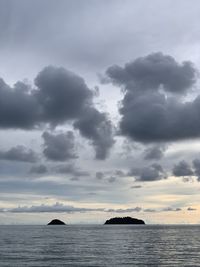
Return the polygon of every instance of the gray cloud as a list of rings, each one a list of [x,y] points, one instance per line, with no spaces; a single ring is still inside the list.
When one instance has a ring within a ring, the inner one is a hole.
[[[63,68],[57,68],[50,66],[45,68],[39,73],[35,79],[35,84],[39,90],[34,91],[34,95],[40,107],[41,115],[41,119],[56,125],[64,122],[68,120],[79,118],[79,117],[84,110],[86,106],[90,106],[92,103],[92,92],[85,83],[84,79],[77,75]]]
[[[163,209],[160,211],[166,212],[170,211],[174,211],[177,212],[183,210],[180,208],[176,208],[168,207]]]
[[[76,207],[69,205],[65,205],[61,203],[57,202],[55,204],[49,205],[44,204],[32,206],[20,206],[13,208],[2,208],[1,207],[0,212],[21,213],[79,213],[96,212],[117,213],[122,213],[143,212],[151,213],[158,212],[178,212],[182,210],[181,208],[176,208],[170,207],[164,208],[160,210],[152,209],[151,208],[143,209],[141,207],[137,207],[124,209],[115,209],[95,208],[82,208]],[[188,210],[186,211],[195,211],[196,209],[190,207],[186,209]]]
[[[153,212],[151,213],[157,212],[155,213],[159,212],[157,213],[162,212],[171,212],[169,211],[178,212],[182,210],[181,208],[166,207],[168,208],[158,209],[154,209],[150,208],[144,209],[141,211],[150,213]]]
[[[111,209],[105,210],[108,212],[120,213],[135,212],[139,212],[143,209],[140,207],[135,207],[135,208],[121,209]]]
[[[147,208],[149,209],[144,209],[143,212],[156,212],[156,210],[154,209]]]
[[[105,174],[102,172],[96,172],[96,178],[100,180],[103,179]]]
[[[75,166],[76,165],[70,164],[64,164],[66,165],[61,165],[56,167],[55,170],[57,173],[62,174],[68,174],[74,176],[73,179],[74,180],[79,177],[85,176],[89,176],[90,175],[89,172],[85,171],[82,170]]]
[[[193,162],[194,172],[197,177],[198,181],[200,181],[200,160],[198,159],[194,159]]]
[[[30,179],[18,178],[14,177],[14,179],[3,179],[5,180],[0,179],[0,192],[2,196],[6,194],[9,196],[13,195],[18,194],[24,195],[25,199],[29,196],[33,195],[38,196],[43,196],[57,198],[61,197],[66,198],[70,201],[83,201],[83,200],[87,201],[89,196],[88,193],[93,192],[98,193],[105,189],[106,185],[98,185],[98,188],[94,185],[86,183],[77,183],[75,184],[70,181],[66,180],[60,183],[58,179],[56,178],[52,181],[37,179]]]
[[[37,156],[35,152],[34,151],[23,146],[18,145],[18,146],[10,148],[9,150],[5,151],[0,151],[0,160],[16,161],[25,162],[36,162],[37,160]]]
[[[96,159],[100,159],[101,160],[105,159],[108,155],[109,149],[113,146],[114,142],[112,134],[113,129],[112,128],[112,124],[105,113],[101,113],[97,110],[93,108],[90,108],[85,110],[85,111],[82,115],[79,120],[78,120],[74,123],[74,127],[79,130],[82,135],[87,138],[91,141],[95,149],[96,155]]]
[[[190,211],[195,211],[197,209],[190,207],[188,207],[187,210]]]
[[[65,161],[71,159],[77,158],[75,152],[74,135],[72,131],[69,131],[65,133],[52,134],[48,132],[44,132],[42,136],[44,140],[44,148],[43,152],[45,156],[48,160],[55,161]]]
[[[124,171],[117,169],[118,170],[108,171],[100,171],[96,172],[96,178],[100,180],[103,180],[101,179],[106,178],[108,182],[113,183],[111,182],[115,182],[117,178],[122,178],[127,176],[127,175]]]
[[[161,85],[164,90],[174,93],[181,93],[187,90],[193,85],[196,80],[196,71],[191,62],[186,61],[180,64],[172,57],[161,53],[154,53],[144,57],[138,58],[132,62],[125,64],[124,68],[119,66],[115,65],[109,68],[106,73],[113,83],[125,87],[125,90],[130,91],[135,91],[158,90]]]
[[[155,53],[145,57],[137,59],[130,63],[126,64],[124,68],[117,66],[110,67],[106,72],[112,83],[123,87],[125,95],[121,103],[120,112],[122,116],[120,123],[120,129],[122,134],[127,136],[134,140],[142,142],[164,142],[199,137],[200,129],[199,117],[200,111],[200,96],[197,96],[194,100],[185,102],[176,95],[186,93],[193,86],[196,81],[196,71],[190,62],[177,63],[172,57],[164,55],[160,53]]]
[[[190,166],[187,162],[183,160],[184,161],[181,161],[177,164],[174,166],[173,170],[173,174],[178,177],[183,176],[190,176],[194,174]]]
[[[32,166],[30,170],[30,173],[37,174],[44,174],[48,172],[48,170],[46,166],[42,164],[40,165]]]
[[[39,109],[37,101],[33,95],[30,86],[29,86],[22,82],[17,82],[12,89],[9,85],[8,85],[0,78],[0,128],[31,128],[37,123],[38,113]]]
[[[103,209],[96,209],[84,208],[80,208],[62,204],[62,203],[57,202],[53,205],[49,205],[41,204],[43,205],[33,206],[29,207],[25,206],[14,208],[9,209],[5,209],[3,210],[4,212],[19,213],[71,213],[96,211],[100,211]]]
[[[143,187],[140,185],[134,185],[130,187],[133,189],[138,189]]]
[[[144,155],[144,159],[147,160],[160,160],[164,155],[164,151],[165,153],[166,147],[163,145],[155,145],[151,147],[150,147],[146,149],[145,148]]]
[[[126,175],[126,173],[124,171],[120,170],[115,170],[114,173],[115,176],[120,177],[125,177]]]
[[[74,66],[86,70],[91,69],[97,71],[114,62],[122,62],[131,56],[142,55],[148,51],[155,51],[158,47],[164,51],[175,51],[176,54],[187,45],[193,45],[200,40],[198,35],[194,34],[195,28],[198,22],[199,3],[195,0],[195,3],[189,3],[184,0],[174,2],[172,11],[170,1],[162,2],[155,0],[151,3],[144,1],[140,2],[127,0],[125,5],[121,0],[109,1],[84,1],[60,0],[58,5],[56,1],[51,1],[45,0],[41,1],[37,0],[31,1],[21,0],[19,1],[4,1],[0,2],[0,32],[2,55],[6,52],[11,54],[13,69],[15,69],[20,59],[24,67],[26,58],[31,63],[35,59],[38,63],[46,61],[54,62],[55,61]],[[157,16],[153,17],[149,11],[152,6]],[[74,13],[79,18],[78,22],[74,17]],[[184,11],[179,13],[180,5]],[[119,16],[119,10],[123,10]],[[36,20],[34,14],[38,14]],[[112,13],[112,21],[109,20]],[[140,15],[142,10],[143,16]]]
[[[106,159],[109,150],[114,143],[112,135],[112,125],[106,114],[99,111],[93,106],[93,92],[87,86],[83,78],[63,68],[58,68],[51,66],[45,68],[39,73],[35,79],[35,84],[36,88],[32,88],[24,83],[22,82],[17,82],[12,89],[1,78],[0,83],[0,128],[12,128],[29,129],[39,127],[45,124],[49,124],[54,127],[67,122],[74,122],[74,127],[79,130],[82,135],[90,140],[95,149],[97,159]]]
[[[77,119],[85,108],[92,105],[92,92],[85,83],[83,78],[63,68],[58,68],[51,66],[45,68],[39,73],[35,79],[35,87],[34,89],[22,82],[17,82],[13,88],[9,87],[1,78],[0,83],[0,97],[1,101],[0,110],[0,127],[5,128],[33,128],[42,124],[43,123],[49,123],[55,126],[63,123],[68,120]]]
[[[135,180],[137,181],[141,181],[146,182],[155,181],[163,179],[167,178],[166,177],[166,175],[161,165],[156,163],[153,164],[147,167],[139,168],[133,168],[129,171],[128,175],[130,176],[134,176]]]
[[[110,183],[114,183],[116,181],[116,177],[112,176],[108,178],[108,182]]]

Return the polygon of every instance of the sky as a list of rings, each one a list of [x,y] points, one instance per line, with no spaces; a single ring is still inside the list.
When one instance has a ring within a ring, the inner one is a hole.
[[[198,0],[154,0],[150,1],[144,0],[58,0],[0,0],[0,172],[0,224],[45,224],[53,218],[59,218],[68,223],[102,223],[111,217],[120,216],[130,216],[142,219],[148,224],[191,224],[200,223],[199,215],[200,171],[200,97],[199,82],[200,56],[199,52],[200,44],[199,22],[200,4]]]

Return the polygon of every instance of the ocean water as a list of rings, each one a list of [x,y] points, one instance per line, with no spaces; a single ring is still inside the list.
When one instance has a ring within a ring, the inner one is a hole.
[[[68,225],[64,226],[0,226],[0,266],[13,266],[17,267],[30,266],[56,266],[88,266],[110,266],[170,266],[175,267],[192,266],[190,267],[200,266],[200,226],[173,225],[169,226],[145,225]]]

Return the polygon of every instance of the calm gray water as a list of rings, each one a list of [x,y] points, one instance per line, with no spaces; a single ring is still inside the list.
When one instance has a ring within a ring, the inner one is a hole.
[[[200,266],[200,226],[148,226],[134,225],[130,226],[110,225],[104,225],[100,226],[94,225],[69,225],[67,226],[0,226],[0,266],[13,266],[17,267],[30,266],[71,266],[94,266],[155,266],[193,266],[191,267]]]

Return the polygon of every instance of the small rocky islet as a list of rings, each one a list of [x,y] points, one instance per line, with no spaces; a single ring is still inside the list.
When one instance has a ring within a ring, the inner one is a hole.
[[[53,219],[52,221],[47,224],[48,225],[66,225],[64,222],[58,219]]]
[[[142,225],[140,224],[144,225],[146,223],[143,220],[130,217],[116,217],[112,218],[108,220],[103,224],[107,224],[105,225],[109,224],[137,224]]]

